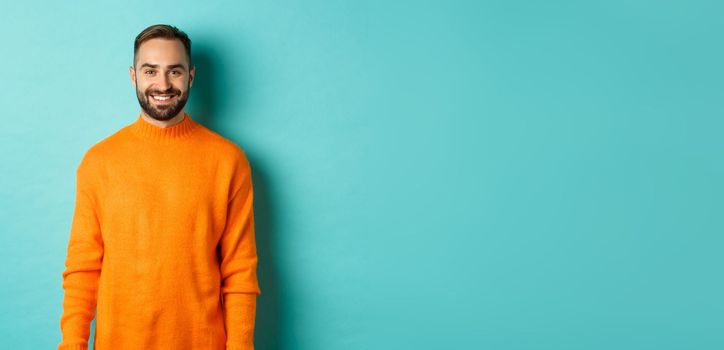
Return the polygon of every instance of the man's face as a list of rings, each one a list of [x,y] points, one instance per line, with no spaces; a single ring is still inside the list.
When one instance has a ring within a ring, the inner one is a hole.
[[[165,121],[173,118],[182,111],[187,101],[195,72],[195,66],[189,70],[189,64],[183,44],[177,39],[154,38],[143,42],[136,53],[135,67],[129,67],[131,79],[134,84],[138,101],[145,114],[157,120]]]

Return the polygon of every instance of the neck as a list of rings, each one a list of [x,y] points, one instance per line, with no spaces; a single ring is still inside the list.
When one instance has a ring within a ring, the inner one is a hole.
[[[157,126],[153,119],[149,122],[142,112],[130,126],[130,131],[142,139],[157,144],[174,144],[188,139],[197,131],[201,129],[199,124],[193,121],[189,115],[185,113],[182,117],[180,122],[174,125],[165,127],[161,126]]]
[[[142,108],[141,113],[141,117],[146,121],[151,124],[159,127],[164,128],[170,127],[179,123],[183,120],[185,113],[183,109],[175,116],[173,118],[164,121],[155,119],[146,114],[146,113]]]

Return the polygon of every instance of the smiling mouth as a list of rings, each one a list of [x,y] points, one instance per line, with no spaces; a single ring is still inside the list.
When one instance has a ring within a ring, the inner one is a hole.
[[[151,95],[151,99],[157,102],[158,103],[167,103],[174,99],[177,96],[175,95],[166,95],[160,94],[162,95]]]

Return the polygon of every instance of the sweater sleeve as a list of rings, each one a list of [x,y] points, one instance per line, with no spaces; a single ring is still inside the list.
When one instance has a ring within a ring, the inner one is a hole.
[[[62,274],[63,281],[62,286],[64,290],[63,311],[60,321],[62,340],[58,346],[58,350],[80,350],[87,349],[90,330],[90,324],[94,317],[97,298],[97,292],[102,260],[104,249],[99,222],[96,212],[96,203],[93,187],[91,181],[94,175],[89,169],[86,154],[77,169],[76,176],[75,206],[69,238],[65,263],[65,269]]]
[[[256,297],[261,293],[257,278],[257,260],[254,224],[253,197],[253,190],[251,176],[251,171],[247,158],[243,156],[237,166],[233,182],[235,189],[228,203],[227,211],[226,224],[219,243],[220,257],[220,270],[222,282],[221,290],[223,295],[224,317],[227,337],[226,350],[254,350],[253,342],[256,306]]]

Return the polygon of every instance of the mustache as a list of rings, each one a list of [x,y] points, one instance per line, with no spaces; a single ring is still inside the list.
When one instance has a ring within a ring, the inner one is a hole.
[[[180,90],[179,90],[171,88],[165,91],[157,91],[159,90],[147,91],[146,93],[147,95],[158,94],[172,94],[179,95],[181,94]]]

